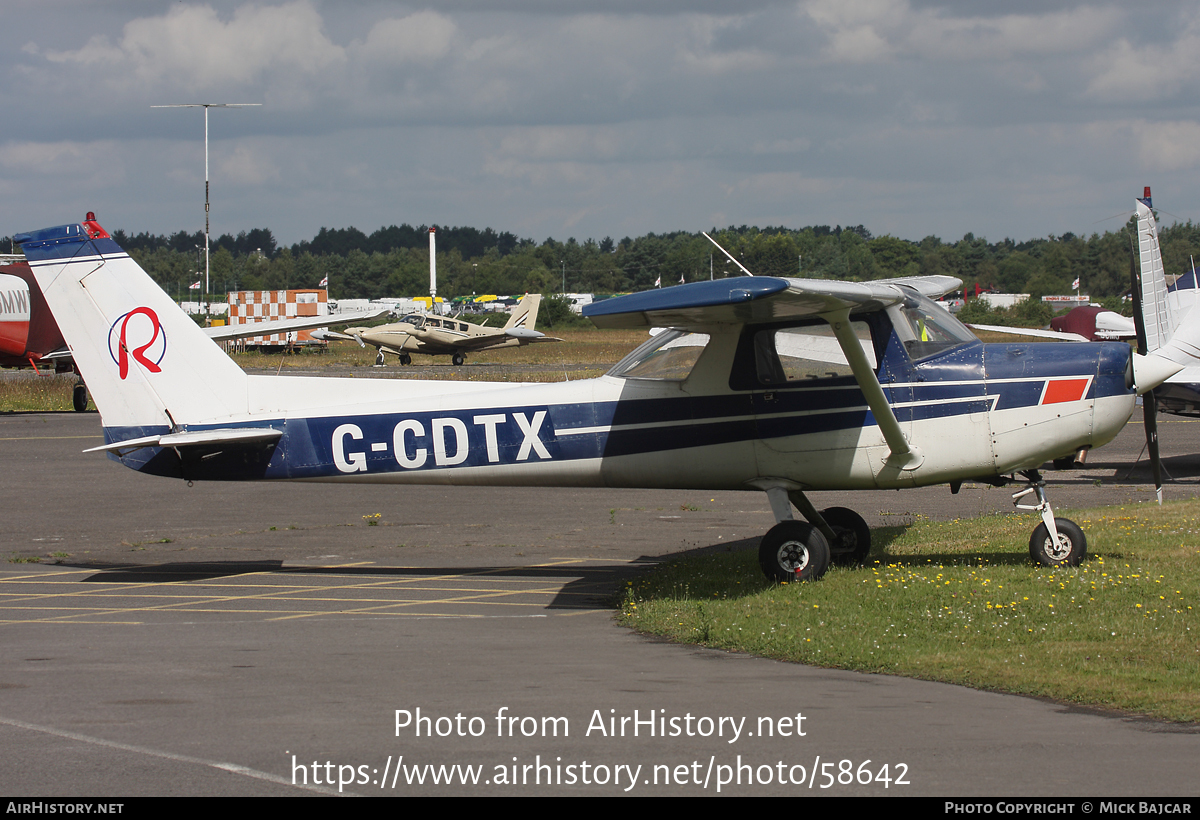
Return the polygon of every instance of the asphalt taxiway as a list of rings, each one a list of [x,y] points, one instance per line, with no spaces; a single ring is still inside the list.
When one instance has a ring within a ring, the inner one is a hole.
[[[22,795],[294,795],[308,792],[376,794],[715,794],[722,778],[721,794],[1078,795],[1082,796],[1195,795],[1200,733],[1184,727],[940,684],[806,667],[643,639],[612,624],[611,600],[625,579],[644,565],[690,548],[747,548],[773,523],[762,494],[554,489],[349,486],[310,484],[186,484],[138,475],[84,449],[100,441],[99,416],[63,413],[0,416],[5,521],[0,541],[0,631],[5,661],[0,667],[0,791]],[[1131,423],[1115,442],[1092,453],[1088,469],[1055,473],[1051,498],[1058,508],[1151,501],[1139,423]],[[924,515],[946,519],[1011,508],[1010,491],[967,485],[955,496],[944,487],[901,492],[818,494],[816,504],[854,507],[873,525]],[[1200,422],[1163,417],[1160,428],[1171,498],[1190,497],[1200,488]]]

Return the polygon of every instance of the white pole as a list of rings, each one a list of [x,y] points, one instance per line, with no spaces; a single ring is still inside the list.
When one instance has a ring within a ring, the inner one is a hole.
[[[210,243],[209,239],[210,231],[210,200],[209,163],[209,137],[208,112],[211,107],[235,108],[242,107],[261,107],[262,104],[198,103],[194,104],[175,104],[150,106],[154,108],[189,107],[202,107],[204,111],[205,145],[205,279],[205,300],[206,324],[210,322],[210,310],[211,306],[209,302],[210,280]]]
[[[435,239],[436,227],[429,228],[429,253],[430,275],[430,290],[431,302],[430,309],[432,313],[437,313],[436,306],[436,244]]]
[[[204,109],[205,129],[205,270],[206,324],[210,324],[210,307],[208,303],[210,264],[210,212],[209,193],[210,189],[209,176],[209,137],[208,118],[209,106],[205,105]]]

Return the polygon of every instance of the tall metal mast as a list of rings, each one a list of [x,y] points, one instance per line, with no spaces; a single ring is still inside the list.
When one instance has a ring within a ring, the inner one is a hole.
[[[214,107],[259,107],[263,104],[199,103],[191,104],[172,104],[150,106],[154,108],[190,107],[202,107],[204,111],[205,157],[205,301],[206,325],[210,320],[210,307],[209,303],[210,281],[210,243],[209,238],[210,226],[209,222],[210,208],[209,195],[210,191],[209,172],[209,144],[208,109]]]

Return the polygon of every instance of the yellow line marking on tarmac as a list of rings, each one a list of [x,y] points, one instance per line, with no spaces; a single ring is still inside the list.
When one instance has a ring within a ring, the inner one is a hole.
[[[109,616],[145,612],[199,612],[279,615],[280,610],[242,607],[216,609],[215,604],[257,601],[331,601],[346,604],[373,603],[379,599],[316,597],[307,597],[299,593],[315,591],[311,588],[281,590],[275,593],[243,595],[194,595],[187,599],[140,606],[100,606],[79,608],[70,613],[33,620],[65,622],[93,615],[104,614]],[[545,604],[510,601],[499,602],[491,599],[526,594],[556,595],[556,589],[535,588],[529,589],[488,591],[462,590],[473,594],[431,599],[394,601],[385,599],[374,606],[345,606],[331,612],[366,612],[425,605],[454,604],[478,606],[543,607]],[[284,618],[331,614],[330,610],[294,610]],[[340,585],[333,588],[353,591],[378,587],[381,582],[372,584]],[[131,597],[127,590],[120,593],[120,597]],[[57,596],[48,595],[39,597],[50,598]],[[73,595],[56,597],[77,597]]]
[[[276,615],[268,620],[286,620],[317,616],[371,614],[382,616],[461,617],[491,617],[480,614],[411,612],[414,607],[452,605],[480,607],[544,607],[545,603],[510,600],[520,596],[584,596],[589,592],[566,592],[558,585],[503,587],[528,582],[525,578],[494,578],[499,573],[583,563],[591,559],[564,558],[536,564],[405,578],[386,578],[368,582],[328,584],[248,584],[243,581],[257,575],[278,577],[290,569],[278,568],[165,581],[112,581],[93,588],[41,593],[0,593],[0,610],[48,610],[52,607],[11,605],[41,600],[85,597],[99,605],[74,608],[70,611],[33,619],[0,619],[0,623],[100,623],[87,618],[158,612]],[[54,576],[126,571],[145,572],[174,564],[160,564],[94,569],[68,569],[0,578],[0,583],[79,584],[78,579],[40,580]],[[244,607],[216,608],[217,604],[253,601],[300,603],[330,602],[344,605],[334,610],[295,609],[283,615],[278,609]],[[442,597],[404,600],[360,596],[367,590],[388,591],[453,593]],[[161,598],[168,595],[171,600],[138,606],[106,606],[96,599]],[[168,590],[172,587],[194,587],[198,585],[227,589],[231,592],[197,592],[182,595]],[[372,561],[317,566],[318,570],[371,565]],[[501,588],[480,590],[478,582],[500,582]],[[350,593],[347,598],[328,594],[339,590]],[[460,585],[464,577],[475,579],[471,586]],[[444,587],[436,582],[451,580],[461,582]],[[135,624],[145,621],[104,621],[108,623]],[[233,588],[250,594],[232,594]],[[222,579],[235,579],[221,584]]]

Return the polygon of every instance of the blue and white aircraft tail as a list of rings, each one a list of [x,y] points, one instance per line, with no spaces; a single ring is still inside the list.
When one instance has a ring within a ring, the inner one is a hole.
[[[830,562],[857,563],[870,551],[870,532],[861,516],[840,507],[818,511],[805,495],[810,490],[897,488],[978,480],[997,484],[1022,479],[1037,497],[1042,523],[1031,538],[1031,553],[1044,564],[1079,563],[1087,541],[1076,525],[1053,516],[1038,469],[1044,462],[1110,441],[1130,417],[1137,392],[1155,387],[1200,347],[1200,320],[1188,320],[1159,351],[1135,358],[1126,343],[985,345],[930,299],[962,284],[949,276],[860,283],[755,276],[704,282],[613,298],[584,309],[598,327],[666,327],[599,379],[555,384],[512,384],[247,376],[179,310],[93,219],[16,236],[91,390],[103,422],[109,456],[141,472],[193,480],[279,479],[358,482],[606,486],[765,491],[778,522],[759,545],[762,568],[771,578],[818,578]],[[793,520],[793,505],[808,521]]]

